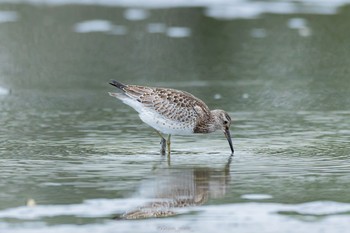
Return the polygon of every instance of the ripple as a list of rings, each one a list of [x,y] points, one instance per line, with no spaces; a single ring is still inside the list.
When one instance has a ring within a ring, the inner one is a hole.
[[[150,23],[149,25],[148,23],[146,30],[150,33],[162,33],[166,32],[166,25],[163,23]]]
[[[265,38],[267,35],[267,33],[265,29],[261,28],[255,28],[251,30],[250,35],[254,38]],[[246,95],[248,95],[247,93]],[[243,97],[244,99],[244,96]]]

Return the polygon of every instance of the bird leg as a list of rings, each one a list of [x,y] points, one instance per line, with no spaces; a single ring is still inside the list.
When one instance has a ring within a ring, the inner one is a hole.
[[[159,131],[155,130],[157,133],[161,138],[161,143],[160,141],[161,146],[161,150],[160,151],[162,156],[166,155],[165,154],[166,146],[167,148],[167,152],[168,152],[167,154],[169,158],[170,156],[170,150],[171,138],[171,134],[169,134],[167,140],[163,137],[163,136]]]
[[[166,149],[166,140],[161,133],[156,130],[155,130],[157,133],[161,138],[161,143],[160,141],[161,147],[161,148],[160,152],[162,156],[164,156],[166,152],[165,153]]]
[[[169,134],[168,137],[167,141],[165,142],[167,142],[168,156],[169,158],[170,156],[170,146],[171,142],[170,137],[171,139],[171,134]]]
[[[161,148],[160,152],[162,156],[164,156],[166,152],[165,153],[166,149],[166,140],[163,138],[162,137],[160,144],[161,144]]]

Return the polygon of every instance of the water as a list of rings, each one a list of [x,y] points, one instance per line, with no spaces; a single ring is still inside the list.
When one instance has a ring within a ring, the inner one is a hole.
[[[26,1],[19,4],[0,2],[0,232],[116,232],[212,232],[218,229],[224,232],[294,232],[296,228],[308,232],[346,232],[349,226],[350,199],[349,192],[350,90],[348,58],[349,16],[349,1],[335,1],[331,3],[304,1],[297,7],[295,2],[280,2],[216,1],[214,5],[198,1],[194,6],[182,1],[174,1],[171,6],[152,0],[147,6],[133,1],[126,3],[105,0],[96,5],[81,1],[71,1],[72,6],[62,1]],[[202,99],[212,108],[222,108],[229,112],[233,119],[231,130],[235,152],[234,157],[230,157],[230,150],[224,135],[220,132],[209,135],[185,136],[172,136],[172,159],[159,156],[160,140],[153,130],[141,123],[135,111],[107,95],[114,88],[107,84],[111,78],[127,83],[170,87],[188,91]]]

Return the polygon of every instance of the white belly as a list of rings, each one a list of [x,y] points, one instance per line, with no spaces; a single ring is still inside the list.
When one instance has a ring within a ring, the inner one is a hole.
[[[164,134],[182,135],[186,135],[193,134],[193,129],[194,127],[190,124],[188,124],[176,121],[173,121],[163,117],[160,114],[151,112],[143,111],[145,112],[140,113],[139,115],[142,121]]]
[[[139,114],[140,119],[147,124],[153,128],[164,134],[182,135],[186,135],[193,134],[194,122],[185,123],[177,121],[173,121],[164,117],[160,114],[155,111],[143,106],[140,102],[131,99],[126,97],[127,98],[120,98],[124,103],[130,106],[136,110]]]

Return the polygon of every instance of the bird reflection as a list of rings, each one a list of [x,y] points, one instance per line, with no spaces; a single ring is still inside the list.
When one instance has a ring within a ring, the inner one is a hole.
[[[227,185],[230,179],[230,165],[232,157],[231,155],[225,165],[221,168],[216,169],[200,167],[193,168],[177,168],[168,166],[164,168],[157,169],[155,178],[141,185],[139,193],[142,198],[150,198],[152,201],[129,211],[117,217],[119,219],[138,219],[164,217],[174,216],[181,213],[181,208],[202,205],[212,198],[220,198],[225,197]]]

